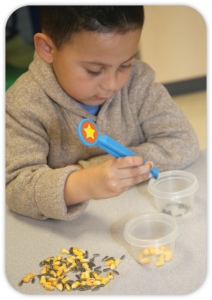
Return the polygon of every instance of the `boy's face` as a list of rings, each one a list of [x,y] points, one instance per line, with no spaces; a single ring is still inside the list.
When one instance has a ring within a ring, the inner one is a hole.
[[[101,105],[108,98],[121,89],[128,81],[130,74],[134,56],[136,55],[141,32],[141,30],[134,30],[122,35],[113,33],[103,34],[84,31],[75,35],[71,43],[67,44],[59,51],[54,48],[53,55],[53,65],[55,73],[60,84],[67,94],[79,102],[91,106]]]

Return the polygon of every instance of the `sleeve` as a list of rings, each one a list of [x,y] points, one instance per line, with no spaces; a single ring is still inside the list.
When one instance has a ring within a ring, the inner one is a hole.
[[[138,121],[144,137],[145,142],[135,147],[129,147],[129,149],[146,160],[152,161],[155,167],[161,171],[181,169],[194,162],[198,157],[200,149],[197,136],[192,126],[184,113],[173,100],[164,86],[155,82],[155,75],[152,69],[149,76],[144,76],[145,80],[147,77],[149,82],[143,83],[140,77],[140,86],[142,85],[142,89],[138,90],[136,99],[137,103]],[[143,88],[145,85],[145,91]]]
[[[6,202],[10,209],[16,213],[36,219],[43,219],[52,218],[62,220],[72,220],[79,216],[87,207],[88,201],[82,203],[67,207],[64,200],[64,187],[67,177],[73,172],[80,169],[71,165],[63,168],[52,169],[47,165],[49,146],[49,141],[47,133],[42,125],[34,120],[29,116],[12,105],[7,105],[6,120]]]

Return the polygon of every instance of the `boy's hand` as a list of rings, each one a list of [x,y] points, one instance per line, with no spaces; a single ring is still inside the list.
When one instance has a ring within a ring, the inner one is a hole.
[[[113,158],[101,164],[95,165],[86,169],[85,169],[71,173],[68,178],[65,185],[65,200],[67,205],[69,205],[85,201],[91,199],[102,199],[114,197],[119,195],[134,185],[147,180],[153,176],[150,171],[153,167],[153,163],[148,161],[143,165],[143,158],[136,156],[129,156],[127,157]]]

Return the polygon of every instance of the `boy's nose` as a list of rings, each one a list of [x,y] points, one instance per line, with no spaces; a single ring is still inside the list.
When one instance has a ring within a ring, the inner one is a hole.
[[[109,74],[108,76],[104,78],[100,86],[102,90],[115,92],[117,89],[118,84],[117,79],[117,78],[116,74]]]

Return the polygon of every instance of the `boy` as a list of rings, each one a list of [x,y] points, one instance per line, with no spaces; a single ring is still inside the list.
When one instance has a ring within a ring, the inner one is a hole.
[[[41,7],[40,17],[42,32],[35,35],[34,40],[36,50],[34,60],[29,67],[29,71],[21,76],[7,92],[7,159],[7,185],[6,192],[8,206],[15,212],[37,219],[54,218],[64,220],[70,220],[77,217],[86,207],[89,199],[103,199],[117,196],[132,186],[150,178],[150,171],[153,165],[161,171],[183,168],[198,158],[199,144],[194,131],[183,113],[170,97],[163,85],[154,83],[154,73],[150,67],[143,62],[134,60],[137,51],[144,20],[144,11],[142,6],[71,6]],[[96,122],[101,135],[106,134],[136,153],[137,157],[114,158],[95,146],[90,148],[83,145],[78,138],[77,127],[80,121],[86,117]],[[143,158],[147,161],[144,165]]]

